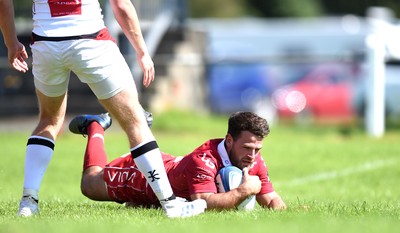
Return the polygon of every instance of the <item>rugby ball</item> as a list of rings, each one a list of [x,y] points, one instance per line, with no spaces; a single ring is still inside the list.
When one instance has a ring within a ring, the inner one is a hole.
[[[238,168],[234,166],[228,166],[220,169],[217,174],[216,179],[216,185],[219,193],[227,192],[231,190],[232,189],[237,188],[242,182],[243,175],[243,171]],[[237,207],[237,209],[242,210],[252,210],[255,206],[256,201],[255,199],[255,195],[252,195],[248,197]]]

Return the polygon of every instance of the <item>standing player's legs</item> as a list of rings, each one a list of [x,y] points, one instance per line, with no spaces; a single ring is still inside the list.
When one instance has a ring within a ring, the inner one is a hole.
[[[66,99],[66,94],[56,97],[48,97],[38,90],[36,92],[38,97],[40,113],[39,114],[39,123],[28,140],[26,150],[23,191],[23,195],[17,215],[24,216],[30,216],[38,212],[38,193],[45,172],[51,160],[53,153],[57,134],[59,133],[64,121],[67,100]]]

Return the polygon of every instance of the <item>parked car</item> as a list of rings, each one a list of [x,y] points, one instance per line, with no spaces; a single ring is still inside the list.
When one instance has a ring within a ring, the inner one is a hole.
[[[385,95],[385,117],[388,119],[400,119],[400,64],[387,64],[385,70],[385,87],[384,91]],[[359,117],[364,117],[365,115],[366,100],[367,90],[368,92],[367,83],[367,79],[362,79],[355,89],[355,93],[353,101],[353,105]]]
[[[302,65],[275,64],[268,65],[260,63],[230,62],[222,62],[208,65],[207,73],[208,81],[210,106],[213,111],[219,113],[227,113],[240,110],[256,111],[261,102],[266,103],[270,103],[270,98],[273,91],[280,87],[297,79],[299,75],[304,73],[306,68]],[[266,109],[270,106],[264,106]]]
[[[233,63],[226,64],[213,64],[208,67],[208,79],[210,104],[213,111],[219,113],[225,113],[240,110],[251,110],[252,104],[256,101],[267,96],[270,91],[270,86],[269,79],[267,76],[266,66],[261,64]]]
[[[280,118],[301,118],[314,119],[335,122],[345,122],[352,121],[356,115],[352,103],[355,82],[360,78],[361,71],[360,66],[356,63],[327,63],[323,64],[319,64],[310,69],[308,73],[294,82],[277,89],[272,95],[272,102],[275,107]]]

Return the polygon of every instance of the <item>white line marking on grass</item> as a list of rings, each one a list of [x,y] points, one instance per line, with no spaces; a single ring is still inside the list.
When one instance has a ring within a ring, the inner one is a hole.
[[[381,168],[387,166],[394,165],[399,161],[396,159],[388,159],[386,160],[380,160],[369,162],[356,166],[337,171],[319,173],[312,175],[294,179],[288,182],[279,182],[279,185],[284,186],[297,186],[320,181],[329,180],[341,177],[345,177],[354,174],[365,172],[372,170]]]

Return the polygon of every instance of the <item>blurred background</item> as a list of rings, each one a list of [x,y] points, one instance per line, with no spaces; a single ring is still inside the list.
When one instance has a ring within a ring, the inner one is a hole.
[[[156,65],[156,81],[147,89],[141,85],[142,75],[135,60],[135,54],[113,17],[108,1],[101,0],[106,23],[131,67],[140,95],[141,102],[145,108],[155,113],[176,109],[202,114],[206,113],[226,115],[239,110],[254,111],[268,119],[271,123],[290,122],[297,124],[332,124],[344,127],[360,125],[368,130],[368,124],[384,126],[369,132],[379,135],[387,128],[398,128],[400,124],[400,26],[397,17],[400,13],[400,3],[396,0],[339,0],[335,1],[323,0],[163,0],[132,0],[137,10],[146,42]],[[31,71],[24,74],[11,70],[7,62],[7,51],[0,37],[0,121],[18,116],[35,116],[38,112]],[[104,111],[87,86],[83,84],[72,74],[68,107],[68,114],[95,113]],[[14,0],[17,29],[20,38],[30,53],[29,45],[32,25],[31,16],[31,2],[23,0]],[[371,45],[372,38],[378,38],[377,46]]]

